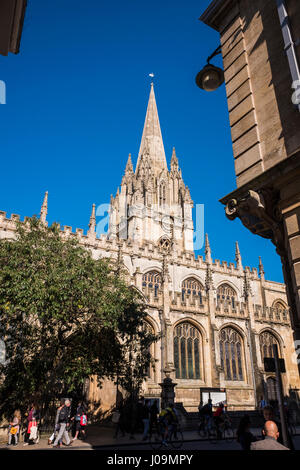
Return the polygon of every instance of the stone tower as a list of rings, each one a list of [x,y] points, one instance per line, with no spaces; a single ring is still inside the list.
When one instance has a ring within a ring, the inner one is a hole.
[[[151,83],[151,88],[140,147],[135,172],[132,165],[131,155],[129,155],[121,185],[116,194],[115,198],[111,197],[110,212],[109,237],[130,240],[134,242],[148,241],[158,243],[170,242],[174,247],[188,251],[193,251],[193,229],[192,212],[193,204],[188,187],[184,183],[174,147],[172,153],[170,171],[168,169],[158,114],[153,83]]]

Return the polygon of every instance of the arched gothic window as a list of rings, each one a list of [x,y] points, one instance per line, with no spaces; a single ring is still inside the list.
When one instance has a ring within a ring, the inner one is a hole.
[[[202,297],[203,287],[200,282],[196,279],[192,277],[183,281],[182,286],[182,299],[184,302],[186,294],[187,295],[191,295],[194,297],[198,297],[200,301],[201,304],[202,302]]]
[[[287,318],[288,311],[286,306],[283,302],[279,301],[276,301],[273,306],[275,313],[275,318],[277,319],[281,319],[286,320]]]
[[[221,330],[219,344],[220,348],[220,352],[221,366],[224,371],[225,376],[225,380],[240,381],[244,380],[244,363],[243,342],[242,338],[238,332],[234,329],[230,327],[226,327]]]
[[[158,295],[158,291],[160,290],[162,281],[161,276],[161,274],[157,271],[149,271],[143,275],[142,281],[142,285],[146,290],[151,289],[155,290],[154,291],[154,296],[157,297]]]
[[[236,308],[237,294],[236,292],[229,284],[225,283],[221,285],[220,285],[217,290],[217,302],[218,304],[221,300],[223,302],[225,306],[231,304],[232,308]]]
[[[183,322],[176,326],[174,330],[174,335],[173,339],[174,343],[174,364],[176,372],[176,378],[181,379],[202,379],[202,338],[198,329],[193,325],[187,322]]]
[[[260,346],[262,362],[263,362],[265,357],[266,358],[274,357],[273,348],[273,344],[277,344],[278,354],[280,357],[280,349],[279,344],[276,338],[272,333],[268,331],[265,331],[261,333],[259,338],[260,342]]]

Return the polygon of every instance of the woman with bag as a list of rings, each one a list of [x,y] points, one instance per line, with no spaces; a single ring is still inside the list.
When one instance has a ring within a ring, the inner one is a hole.
[[[11,445],[12,438],[14,437],[14,445],[16,446],[18,443],[18,437],[20,426],[21,419],[21,415],[19,410],[16,410],[14,413],[12,421],[9,424],[8,442],[7,446]]]
[[[25,432],[25,442],[23,446],[36,443],[34,442],[38,437],[37,421],[38,419],[38,412],[35,406],[35,404],[32,404],[29,411],[27,419],[28,426],[27,428],[27,432]]]
[[[85,439],[86,435],[87,420],[86,407],[84,403],[80,402],[79,403],[76,411],[75,420],[75,435],[73,439],[72,438],[72,442],[76,440],[77,440],[79,433],[81,434],[82,439]],[[71,419],[74,420],[74,417]]]

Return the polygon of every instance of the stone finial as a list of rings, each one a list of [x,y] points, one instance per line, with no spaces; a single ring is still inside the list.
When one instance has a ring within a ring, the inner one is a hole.
[[[235,251],[236,268],[239,270],[242,270],[242,261],[239,246],[238,241],[236,241],[235,246],[236,246]]]
[[[92,207],[92,212],[90,217],[89,226],[88,234],[93,234],[95,233],[96,225],[95,207],[95,204],[93,204]]]
[[[40,213],[40,221],[44,224],[46,224],[46,219],[48,207],[48,191],[46,191],[45,194],[43,202]]]
[[[265,280],[265,274],[263,265],[262,260],[260,255],[259,258],[259,275],[261,279],[261,280]]]
[[[211,264],[212,264],[211,250],[209,241],[208,236],[208,235],[206,232],[205,237],[205,259],[206,263]]]
[[[125,174],[129,174],[133,173],[133,167],[131,157],[131,153],[129,153],[129,154],[125,170]]]
[[[177,159],[175,147],[173,147],[171,161],[171,169],[179,168],[178,167],[178,159]]]

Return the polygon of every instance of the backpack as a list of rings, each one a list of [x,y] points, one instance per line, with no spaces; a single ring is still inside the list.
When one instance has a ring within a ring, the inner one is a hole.
[[[84,414],[80,417],[80,425],[82,426],[86,426],[87,424],[87,416],[88,415]]]

